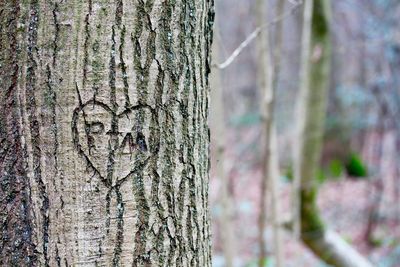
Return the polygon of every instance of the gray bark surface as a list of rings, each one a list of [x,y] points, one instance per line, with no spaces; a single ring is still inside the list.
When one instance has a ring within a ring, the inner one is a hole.
[[[47,0],[0,1],[0,78],[2,89],[0,93],[0,260],[0,266],[211,266],[210,229],[208,202],[209,138],[208,121],[208,79],[213,17],[213,0],[180,0],[172,1],[150,0],[127,1],[123,0],[53,1]]]

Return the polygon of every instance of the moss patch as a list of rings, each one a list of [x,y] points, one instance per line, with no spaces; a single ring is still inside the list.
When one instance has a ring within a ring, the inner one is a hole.
[[[359,155],[355,153],[352,153],[349,157],[346,163],[346,169],[349,176],[356,177],[358,178],[367,177],[368,175],[367,167],[365,165],[363,161]]]
[[[320,217],[319,212],[316,201],[317,201],[318,188],[315,186],[310,189],[301,189],[300,193],[301,209],[301,233],[302,239],[306,242],[309,240],[313,240],[321,238],[325,229],[324,225]]]

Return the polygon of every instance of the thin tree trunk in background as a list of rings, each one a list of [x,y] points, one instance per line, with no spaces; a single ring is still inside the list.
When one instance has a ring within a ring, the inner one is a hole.
[[[212,123],[211,127],[212,135],[212,141],[215,142],[216,153],[215,158],[216,170],[217,176],[220,181],[220,196],[219,200],[222,207],[220,223],[220,230],[222,238],[222,246],[226,267],[232,267],[234,259],[234,247],[233,218],[232,199],[229,193],[229,180],[224,169],[225,159],[224,161],[225,143],[226,137],[225,126],[223,92],[223,88],[221,85],[221,74],[219,68],[213,68],[211,74],[211,111]],[[219,58],[219,45],[217,40],[214,40],[212,51],[212,62],[218,62]],[[218,32],[217,25],[213,31]]]
[[[269,184],[271,204],[271,212],[272,216],[271,220],[273,232],[274,245],[275,265],[273,266],[280,267],[284,266],[284,262],[282,244],[282,233],[280,216],[279,193],[278,189],[280,173],[279,168],[278,143],[276,129],[273,124],[271,136],[271,148],[270,167],[271,165]]]
[[[283,25],[284,21],[283,20],[279,20],[276,24],[274,33],[273,58],[274,56],[273,63],[273,86],[275,91],[277,90],[281,69],[281,64],[283,45]],[[278,17],[282,15],[284,13],[285,9],[285,0],[277,0],[277,6],[275,16]]]
[[[260,248],[258,263],[259,267],[265,266],[267,258],[267,252],[265,236],[265,232],[267,224],[267,201],[268,181],[270,178],[271,136],[273,112],[273,73],[269,42],[269,32],[268,29],[260,32],[260,33],[257,39],[258,51],[258,75],[259,87],[261,91],[262,100],[261,104],[262,120],[262,134],[263,156],[262,162],[263,172],[260,189],[261,190],[260,199],[259,230],[259,250]],[[265,4],[265,0],[257,0],[256,5],[256,17],[257,25],[263,25],[266,19]]]
[[[0,247],[0,266],[211,266],[210,227],[208,201],[209,135],[208,124],[208,79],[213,18],[213,0],[151,1],[102,0],[76,1],[0,1],[0,81],[3,89],[0,93]]]
[[[274,266],[279,267],[284,266],[284,262],[282,240],[281,217],[280,219],[281,209],[279,203],[279,183],[280,179],[279,162],[279,156],[277,132],[274,122],[272,126],[271,143],[271,160],[270,167],[271,165],[270,179],[271,201],[272,221],[274,241],[274,250],[276,262]],[[279,20],[276,24],[274,35],[273,50],[272,76],[273,96],[278,88],[281,65],[281,61],[283,44],[283,20]],[[278,17],[283,14],[285,6],[285,0],[278,0],[275,16]]]
[[[388,112],[390,108],[386,102],[384,96],[379,92],[383,91],[383,88],[377,87],[373,91],[379,107],[379,114],[380,120],[376,132],[377,137],[376,140],[376,147],[373,151],[373,155],[377,157],[379,169],[376,176],[371,179],[370,183],[370,187],[368,211],[368,219],[366,223],[366,228],[364,237],[370,246],[375,242],[375,232],[379,223],[380,216],[383,199],[385,185],[384,180],[385,171],[388,167],[384,164],[388,161],[385,157],[385,134],[390,128],[390,120]]]
[[[276,266],[281,267],[283,263],[281,240],[281,234],[279,218],[278,191],[277,184],[279,180],[279,163],[278,150],[272,146],[277,145],[277,140],[274,125],[274,92],[277,82],[277,77],[279,70],[281,51],[277,46],[282,46],[282,22],[279,21],[276,28],[274,42],[274,50],[271,49],[269,43],[269,33],[268,29],[261,31],[258,40],[259,57],[258,68],[259,84],[263,101],[261,106],[263,122],[263,143],[264,147],[263,166],[263,175],[261,185],[259,228],[259,243],[260,249],[259,266],[264,266],[267,258],[265,239],[265,231],[267,224],[267,204],[268,192],[270,192],[271,221],[273,232],[273,238]],[[258,0],[256,5],[257,15],[257,24],[262,26],[265,21],[266,17],[265,7],[266,8],[265,0]],[[284,1],[279,1],[277,10],[278,16],[283,13]]]
[[[323,223],[317,207],[318,182],[316,176],[320,158],[324,127],[324,123],[329,82],[331,46],[329,23],[330,13],[330,1],[324,0],[306,0],[305,4],[304,17],[302,68],[301,77],[300,105],[301,109],[298,115],[299,127],[299,142],[295,174],[300,181],[300,224],[301,239],[316,255],[329,264],[340,267],[368,267],[373,266],[337,234],[327,229]]]
[[[306,102],[305,104],[309,86],[309,77],[308,79],[309,66],[311,33],[311,24],[313,0],[305,0],[303,5],[302,28],[301,58],[300,65],[300,83],[301,81],[299,100],[297,103],[295,118],[297,119],[297,125],[295,126],[294,145],[294,164],[293,172],[294,176],[293,181],[293,197],[292,201],[293,207],[293,231],[295,238],[300,238],[300,210],[301,202],[300,195],[301,173],[301,166],[298,165],[303,161],[303,156],[301,148],[302,146],[301,142],[304,134],[305,122],[306,119],[305,114]]]

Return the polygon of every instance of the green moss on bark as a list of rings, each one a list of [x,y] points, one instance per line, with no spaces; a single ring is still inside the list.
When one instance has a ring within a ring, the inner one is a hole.
[[[300,193],[301,209],[301,235],[302,239],[306,242],[310,240],[321,238],[325,229],[324,225],[320,217],[319,212],[317,205],[318,188],[314,187],[310,189],[302,189]]]

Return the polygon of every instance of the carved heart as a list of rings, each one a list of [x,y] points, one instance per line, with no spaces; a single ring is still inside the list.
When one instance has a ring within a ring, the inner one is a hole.
[[[142,108],[128,108],[118,114],[114,113],[106,104],[95,100],[91,100],[75,109],[72,121],[72,129],[74,142],[80,154],[85,158],[87,162],[95,171],[107,185],[114,185],[120,180],[125,178],[131,174],[137,165],[144,162],[147,157],[147,144],[146,139],[142,132],[136,130],[135,123],[136,112]]]

